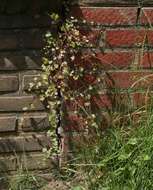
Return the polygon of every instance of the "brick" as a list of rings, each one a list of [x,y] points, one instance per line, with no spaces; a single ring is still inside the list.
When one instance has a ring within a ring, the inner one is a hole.
[[[0,138],[0,145],[1,143],[0,149],[0,153],[20,152],[26,152],[37,151],[42,151],[43,148],[46,147],[48,148],[50,145],[50,138],[45,136],[46,135],[38,135],[40,136],[32,135],[34,136],[18,137],[4,138]]]
[[[141,89],[148,89],[148,88],[152,89],[153,85],[153,73],[151,72],[108,72],[106,76],[106,88],[111,89],[126,89],[130,90]]]
[[[102,53],[100,52],[94,52],[96,53],[93,57],[92,54],[90,51],[82,54],[83,55],[77,55],[75,60],[75,64],[82,66],[83,66],[86,68],[90,68],[90,65],[92,65],[92,63],[97,63],[101,65],[101,69],[106,71],[109,70],[116,70],[120,69],[125,70],[131,68],[139,69],[142,68],[147,69],[151,69],[153,66],[153,52],[151,51],[139,51],[135,50],[131,52],[132,51],[121,51],[118,50],[114,51],[106,51]]]
[[[113,101],[114,99],[114,94],[108,93],[108,94],[105,92],[99,95],[94,95],[92,96],[90,101],[93,108],[95,107],[95,109],[98,105],[99,108],[106,109],[111,109],[113,105],[112,99]],[[78,98],[74,101],[67,101],[66,104],[67,109],[70,113],[71,110],[72,112],[80,109],[80,106],[84,107],[85,100],[82,98]]]
[[[9,15],[18,14],[23,14],[43,13],[50,11],[57,12],[55,11],[59,12],[61,8],[61,1],[59,0],[55,1],[51,1],[47,0],[48,1],[34,0],[22,2],[18,0],[14,0],[13,2],[11,1],[8,3],[7,3],[4,1],[1,2],[0,13],[3,14]]]
[[[140,23],[140,24],[145,25],[147,25],[152,26],[153,20],[153,8],[148,8],[150,7],[146,8],[142,8],[141,12]]]
[[[31,15],[27,15],[23,14],[25,15],[1,15],[0,18],[0,29],[18,29],[25,28],[23,29],[29,28],[27,29],[37,27],[39,28],[44,27],[49,27],[51,24],[51,20],[49,16],[41,15],[42,14]]]
[[[23,169],[34,170],[42,170],[47,169],[53,167],[51,163],[50,159],[45,159],[44,160],[45,156],[42,152],[42,154],[38,153],[40,154],[33,153],[33,154],[30,153],[29,155],[29,153],[25,155],[21,155],[20,159],[19,168],[22,166]]]
[[[109,93],[98,95],[93,96],[91,100],[92,104],[94,109],[96,109],[96,107],[100,109],[109,110],[114,109],[112,110],[117,110],[121,109],[121,107],[127,108],[129,107],[131,103],[131,99],[128,94],[124,93],[110,93],[109,91]]]
[[[41,58],[40,52],[36,51],[33,51],[29,52],[24,52],[18,53],[10,52],[6,53],[0,52],[0,71],[8,71],[25,70],[30,70],[34,69],[36,70],[40,70],[42,61],[42,56]]]
[[[75,101],[67,100],[65,104],[66,104],[66,106],[67,110],[72,111],[78,110],[79,108],[79,106],[83,106],[84,105],[84,101],[83,98],[77,98]]]
[[[97,61],[101,62],[102,66],[102,68],[106,70],[113,69],[126,69],[130,68],[141,69],[139,68],[147,69],[151,69],[153,66],[153,52],[149,51],[148,52],[146,51],[142,52],[140,49],[140,51],[126,52],[117,52],[119,51],[112,52],[114,51],[107,53],[109,52],[101,53],[97,54],[96,57]]]
[[[11,111],[26,111],[24,110],[29,111],[27,110],[31,111],[40,110],[38,111],[44,110],[44,106],[42,104],[39,100],[38,98],[31,96],[18,96],[20,97],[13,96],[15,97],[11,96],[13,97],[0,97],[0,111],[6,112]]]
[[[31,82],[35,84],[39,81],[40,77],[40,75],[24,75],[23,78],[23,90],[27,91],[28,89],[29,91],[30,84]],[[37,78],[38,80],[36,83],[34,80],[34,78]],[[33,89],[35,90],[34,87]]]
[[[100,62],[100,63],[102,67],[102,69],[108,70],[111,69],[125,69],[130,67],[134,60],[134,53],[132,52],[105,52],[103,53],[97,53],[95,59],[96,61]]]
[[[79,80],[74,80],[73,78],[69,78],[71,79],[67,82],[70,82],[68,84],[70,89],[71,87],[71,90],[76,90],[81,89],[82,90],[87,89],[87,88],[91,83],[93,85],[96,80],[95,76],[94,76],[90,74],[85,74],[87,75],[83,75],[85,76]]]
[[[71,12],[73,16],[79,19],[84,19],[88,22],[93,22],[98,23],[104,25],[134,25],[136,24],[137,14],[137,8],[131,8],[121,7],[123,8],[115,7],[108,8],[104,7],[73,7]]]
[[[91,98],[91,100],[92,104],[99,107],[100,108],[104,108],[111,109],[112,107],[111,95],[107,94],[103,94],[99,95],[96,95]]]
[[[103,35],[105,34],[103,30],[94,29],[90,29],[86,28],[86,29],[81,28],[80,30],[80,34],[83,34],[81,35],[86,36],[90,43],[94,46],[98,46],[102,44],[103,43],[99,40],[101,39],[102,40],[103,39]],[[100,41],[101,44],[99,44]]]
[[[11,75],[0,75],[0,92],[14,92],[18,90],[19,88],[19,83],[18,76],[14,75],[15,76]]]
[[[68,114],[67,117],[64,118],[64,132],[73,132],[71,131],[75,132],[78,132],[85,131],[87,127],[85,125],[84,119],[74,114]]]
[[[44,42],[43,38],[46,32],[47,31],[43,31],[39,29],[33,29],[26,31],[26,30],[19,33],[20,44],[18,44],[19,46],[19,48],[34,49],[39,49],[43,48],[44,44]]]
[[[153,68],[153,52],[145,52],[141,60],[140,61],[140,67],[147,68],[145,69],[149,69]]]
[[[0,172],[5,172],[12,171],[16,170],[16,166],[17,160],[15,157],[11,156],[7,157],[9,156],[1,156],[0,159]]]
[[[0,33],[0,43],[1,41],[0,46],[0,50],[4,50],[17,49],[19,45],[19,43],[16,35],[14,34],[10,35],[12,34],[4,34]]]
[[[136,5],[136,6],[138,5],[138,1],[136,0],[75,0],[71,2],[73,3],[72,4],[88,5],[93,6],[93,5],[100,6],[114,6],[112,5],[117,6],[117,5],[124,6],[126,5],[131,6]],[[152,5],[152,1],[148,0],[143,0],[142,3],[144,5]]]
[[[146,42],[147,40],[146,45],[151,46],[153,45],[153,31],[151,30],[144,31],[144,30],[126,29],[122,30],[111,30],[107,31],[106,36],[106,40],[107,46],[112,48],[117,47],[129,47],[142,46],[145,40]]]
[[[15,115],[9,116],[5,115],[7,116],[4,115],[2,116],[0,116],[0,133],[5,132],[15,132],[17,129],[17,117]]]
[[[82,55],[77,55],[74,63],[78,65],[82,66],[89,69],[90,71],[91,66],[93,63],[97,63],[102,70],[108,70],[127,69],[131,67],[133,67],[133,63],[135,66],[136,56],[136,52],[126,51],[107,51],[107,50],[104,52],[95,51],[95,55],[92,55],[91,51],[87,52],[83,52]]]
[[[19,126],[23,128],[21,129],[25,132],[38,131],[45,131],[49,129],[50,127],[48,115],[44,113],[41,114],[41,113],[37,114],[26,114],[26,117],[25,115],[21,116],[21,118],[19,120]]]
[[[133,101],[133,106],[137,108],[138,107],[147,106],[150,105],[148,106],[152,105],[152,93],[148,92],[150,93],[145,92],[147,93],[137,93],[139,92],[131,94]]]
[[[6,30],[5,32],[3,31],[4,30],[0,31],[0,39],[1,43],[0,46],[0,50],[10,50],[27,49],[37,49],[39,50],[43,48],[44,46],[44,41],[43,39],[45,34],[47,30],[47,29],[27,29],[29,30]],[[56,29],[48,29],[49,30],[53,32]]]

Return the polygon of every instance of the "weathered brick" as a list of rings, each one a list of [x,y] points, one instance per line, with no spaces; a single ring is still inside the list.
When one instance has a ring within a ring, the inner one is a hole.
[[[0,97],[0,111],[6,112],[11,111],[24,111],[33,110],[31,111],[38,110],[44,110],[44,106],[42,104],[39,100],[38,98],[31,96],[21,96],[15,97],[17,96],[13,97],[13,96],[11,97]]]
[[[29,90],[30,84],[30,83],[34,83],[35,84],[39,81],[40,77],[40,75],[24,75],[23,78],[23,90],[25,90],[25,91]],[[37,78],[37,82],[33,80],[36,78]],[[33,88],[34,90],[34,87]]]
[[[97,95],[93,95],[91,98],[91,103],[96,106],[106,109],[106,108],[111,109],[112,107],[112,94],[108,94],[104,92],[103,94]],[[78,98],[74,101],[68,101],[66,102],[66,106],[68,111],[75,111],[81,108],[80,107],[80,106],[83,107],[85,102],[86,101],[82,98]]]
[[[38,135],[34,135],[32,136],[20,137],[4,138],[0,138],[0,153],[18,152],[25,152],[38,151],[42,151],[43,148],[46,147],[48,148],[50,145],[50,138],[45,136],[46,135],[42,135],[36,136]]]
[[[1,14],[7,14],[11,15],[16,14],[20,14],[22,15],[23,13],[27,14],[31,13],[29,14],[35,13],[35,14],[48,12],[48,11],[59,12],[61,8],[61,2],[60,0],[52,1],[47,0],[45,1],[37,0],[26,1],[22,2],[18,0],[16,0],[12,1],[14,2],[10,1],[7,3],[4,1],[1,2],[0,11]]]
[[[0,50],[4,50],[17,49],[19,44],[17,37],[15,34],[5,34],[0,32],[0,43],[1,41],[0,46]]]
[[[16,75],[0,75],[0,92],[10,92],[17,91],[19,88],[19,83],[18,76]]]
[[[38,14],[34,15],[22,14],[24,15],[1,15],[0,18],[0,29],[18,29],[25,28],[23,29],[29,28],[27,29],[37,27],[39,28],[44,27],[50,27],[51,24],[51,20],[49,16],[41,15]]]
[[[140,65],[139,66],[144,68],[149,69],[153,68],[153,52],[145,52],[140,60]]]
[[[85,131],[87,129],[87,125],[86,127],[84,119],[80,117],[75,114],[68,114],[67,117],[64,118],[64,128],[63,128],[65,132],[73,132],[71,131],[78,132]]]
[[[5,115],[1,115],[0,118],[0,132],[13,132],[17,130],[17,123],[16,125],[17,121],[17,117],[15,115],[9,116]]]
[[[116,29],[114,30],[110,30],[106,32],[106,38],[107,46],[112,48],[115,47],[127,47],[138,46],[142,46],[144,43],[144,41],[146,45],[151,46],[153,45],[153,31],[151,30],[144,30],[126,29]]]
[[[152,89],[153,85],[153,73],[151,72],[124,72],[120,71],[122,72],[108,72],[105,79],[106,83],[106,88],[111,89],[127,89],[131,90],[140,89],[145,89],[149,88]]]
[[[97,53],[95,59],[95,60],[97,59],[98,63],[99,61],[102,66],[102,69],[108,70],[111,69],[125,69],[129,68],[132,64],[134,60],[134,53],[132,52],[112,52],[114,51],[111,52]]]
[[[147,7],[149,8],[142,8],[141,12],[140,23],[141,24],[143,25],[147,25],[151,27],[153,22],[153,8],[151,7]]]
[[[94,110],[97,107],[101,109],[107,110],[105,109],[111,109],[116,110],[121,108],[122,107],[127,107],[127,109],[130,105],[131,101],[131,99],[127,93],[113,93],[109,92],[109,93],[98,95],[93,96],[91,100]]]
[[[137,14],[137,9],[135,8],[131,8],[121,7],[123,8],[115,7],[108,7],[110,8],[104,7],[73,7],[72,10],[72,15],[77,18],[80,19],[84,19],[89,22],[93,22],[98,23],[104,25],[132,25],[136,24]]]
[[[103,30],[93,29],[86,28],[86,29],[81,28],[80,30],[80,34],[83,34],[81,35],[86,36],[89,41],[93,46],[97,46],[101,45],[102,46],[101,44],[103,43],[99,40],[103,40],[104,37],[103,37],[105,33],[104,32]]]
[[[83,55],[78,54],[74,62],[76,64],[84,67],[85,68],[90,68],[93,63],[96,63],[100,65],[98,66],[101,66],[102,71],[106,70],[116,70],[120,69],[137,68],[141,67],[141,68],[150,66],[151,63],[148,63],[152,60],[150,59],[149,61],[148,56],[146,51],[145,53],[134,51],[117,51],[107,50],[103,52],[95,51],[95,56],[94,54],[93,56],[91,51],[86,52],[86,51],[81,54]]]
[[[7,71],[14,70],[12,71],[21,70],[30,70],[35,69],[40,70],[42,61],[42,56],[41,58],[40,52],[36,51],[32,51],[30,52],[15,53],[13,52],[4,53],[0,52],[0,70],[3,71]]]
[[[21,116],[21,118],[19,120],[19,126],[23,128],[21,129],[26,132],[33,131],[47,131],[45,130],[49,129],[50,125],[49,122],[48,115],[44,113],[41,114],[41,113],[37,114],[28,114]]]
[[[28,167],[28,170],[42,170],[50,168],[53,166],[51,163],[50,159],[44,159],[45,155],[44,157],[44,154],[39,154],[41,153],[37,154],[36,153],[30,154],[29,153],[25,155],[21,155],[20,159],[20,163],[18,164],[20,168],[22,166],[23,169],[27,169]]]
[[[88,6],[86,5],[94,6],[92,5],[99,6],[114,6],[112,5],[117,6],[131,6],[135,5],[138,6],[138,1],[136,0],[76,0],[72,1],[72,4],[77,4],[84,5]],[[152,1],[148,0],[143,0],[142,3],[142,5],[152,5]]]
[[[1,32],[0,30],[0,39],[1,43],[0,46],[0,50],[8,50],[25,49],[42,49],[44,46],[44,41],[43,39],[45,34],[47,30],[47,29],[30,29],[28,30],[6,30],[4,33],[3,29]],[[54,30],[49,29],[48,30],[52,31]]]
[[[19,41],[20,39],[18,46],[19,44],[19,48],[34,49],[40,49],[44,47],[44,43],[43,38],[45,34],[46,31],[45,31],[38,29],[33,29],[26,31],[26,30],[19,33]]]
[[[144,93],[137,93],[139,92],[131,94],[133,101],[133,106],[137,108],[137,107],[141,107],[147,105],[145,106],[152,104],[152,100],[153,102],[152,97],[152,93],[146,93],[148,92]]]
[[[13,156],[8,156],[10,157],[6,156],[1,156],[0,159],[0,172],[6,172],[16,170],[17,158]]]

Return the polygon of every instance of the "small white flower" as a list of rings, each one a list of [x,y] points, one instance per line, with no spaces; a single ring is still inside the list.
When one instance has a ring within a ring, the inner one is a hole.
[[[91,115],[94,120],[96,118],[95,114],[93,114]]]
[[[74,111],[74,114],[78,114],[78,111]]]
[[[72,97],[69,99],[72,101],[75,99]]]
[[[62,64],[62,66],[66,66],[67,64],[67,62],[65,60]]]
[[[85,121],[86,126],[88,123],[88,121]]]
[[[35,76],[34,81],[37,81],[39,79],[36,77]]]
[[[55,69],[56,69],[60,66],[57,64],[54,65]]]
[[[89,86],[89,90],[92,90],[94,88],[91,86]]]
[[[49,61],[49,64],[52,64],[53,62],[54,61]]]
[[[73,62],[75,60],[75,56],[72,56],[71,59]]]
[[[27,111],[29,109],[27,107],[23,107],[22,109],[23,111]]]
[[[85,105],[86,106],[90,106],[90,102],[86,102]]]
[[[39,88],[42,84],[41,83],[41,82],[38,82],[37,86],[38,85]]]
[[[95,25],[94,24],[93,20],[92,22],[90,22],[91,25]]]
[[[80,70],[82,73],[84,70],[84,68],[81,67]]]
[[[99,78],[96,80],[99,82],[101,82],[101,79]]]

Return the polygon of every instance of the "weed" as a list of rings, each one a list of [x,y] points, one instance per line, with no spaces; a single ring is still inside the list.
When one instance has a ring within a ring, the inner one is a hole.
[[[28,172],[29,171],[23,171],[17,174],[17,175],[10,178],[9,183],[9,190],[40,190],[46,183],[46,181],[40,177],[37,176]]]

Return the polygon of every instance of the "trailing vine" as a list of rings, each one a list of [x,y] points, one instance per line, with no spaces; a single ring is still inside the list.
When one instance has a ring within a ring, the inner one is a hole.
[[[48,31],[45,37],[46,45],[44,49],[44,56],[43,60],[42,69],[41,79],[35,78],[35,82],[30,83],[30,87],[31,91],[33,88],[37,89],[37,93],[40,99],[44,104],[49,114],[49,119],[51,127],[48,133],[50,135],[52,143],[52,147],[48,150],[46,149],[43,151],[47,152],[48,157],[51,155],[59,153],[61,143],[60,140],[62,138],[64,130],[64,122],[66,113],[69,112],[67,106],[68,102],[74,103],[78,107],[74,110],[74,114],[81,120],[84,127],[93,130],[98,130],[100,123],[98,112],[95,113],[95,106],[96,105],[92,106],[92,96],[96,93],[100,86],[102,81],[100,64],[98,63],[97,59],[92,59],[96,57],[96,53],[90,49],[94,49],[93,48],[93,44],[88,40],[86,36],[81,33],[79,28],[78,21],[72,17],[62,22],[60,18],[57,14],[52,14],[51,18],[55,24],[61,23],[56,35]],[[87,47],[91,50],[86,52],[83,49]],[[88,61],[88,60],[90,60],[90,65]]]

